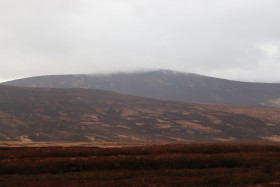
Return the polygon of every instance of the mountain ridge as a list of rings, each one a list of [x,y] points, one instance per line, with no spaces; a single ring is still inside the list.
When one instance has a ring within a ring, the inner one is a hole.
[[[190,73],[179,72],[166,70],[131,73],[97,74],[56,75],[40,76],[27,78],[1,83],[4,85],[10,85],[28,87],[64,88],[78,88],[97,89],[111,91],[126,94],[156,99],[184,102],[216,104],[231,105],[276,107],[280,107],[280,84],[276,83],[255,83],[235,81],[211,77]]]

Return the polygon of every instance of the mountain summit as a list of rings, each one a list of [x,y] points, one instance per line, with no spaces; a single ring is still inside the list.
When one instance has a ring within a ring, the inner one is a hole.
[[[256,106],[280,107],[280,84],[266,83],[254,83],[234,81],[210,77],[200,75],[196,74],[179,72],[167,70],[157,70],[159,71],[154,71],[127,73],[101,74],[62,75],[58,75],[42,76],[20,79],[3,83],[2,84],[26,87],[64,88],[80,88],[97,89],[118,92],[118,93],[127,94],[157,99],[186,102],[231,105]]]

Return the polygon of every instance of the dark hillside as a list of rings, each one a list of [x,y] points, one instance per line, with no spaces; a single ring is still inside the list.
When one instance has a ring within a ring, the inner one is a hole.
[[[137,73],[125,73],[97,75],[58,75],[34,77],[16,80],[4,83],[4,84],[17,86],[32,87],[59,88],[85,88],[107,90],[125,94],[133,95],[157,99],[188,102],[199,103],[205,103],[242,106],[259,106],[280,107],[280,84],[258,83],[239,82],[203,76],[195,74],[162,70],[160,71],[156,71]]]
[[[61,89],[39,88],[28,88],[8,86],[0,86],[0,140],[39,141],[158,141],[215,140],[269,140],[278,141],[280,133],[280,119],[279,115],[280,109],[272,108],[260,108],[232,107],[209,105],[195,104],[148,99],[134,96],[124,95],[106,91],[87,89]]]

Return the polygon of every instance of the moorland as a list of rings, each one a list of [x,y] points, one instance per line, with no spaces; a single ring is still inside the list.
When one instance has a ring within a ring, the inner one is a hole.
[[[35,142],[46,141],[69,141],[76,142],[80,141],[91,142],[117,142],[126,141],[139,142],[162,141],[229,141],[238,140],[245,141],[249,140],[254,141],[279,141],[280,129],[280,108],[233,106],[189,103],[159,100],[121,94],[108,91],[76,88],[32,88],[8,86],[1,85],[0,90],[0,141],[31,141]]]
[[[82,146],[66,147],[55,146],[47,147],[8,147],[2,146],[0,149],[0,186],[280,186],[280,145],[261,144],[257,143],[212,143],[200,144],[195,143],[189,144],[169,144],[137,146],[119,146],[103,148],[94,146],[90,147],[80,147]]]
[[[0,85],[0,186],[188,186],[280,186],[280,131],[279,84],[253,83],[246,83],[225,80],[197,75],[166,71],[149,72],[133,74],[95,75],[69,75],[36,77],[14,81],[7,83],[17,86]]]

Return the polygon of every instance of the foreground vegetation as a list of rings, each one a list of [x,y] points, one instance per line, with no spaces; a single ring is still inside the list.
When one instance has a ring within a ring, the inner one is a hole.
[[[18,148],[4,147],[0,148],[0,186],[151,186],[247,186],[251,185],[280,186],[280,146],[272,145],[253,145],[231,144],[193,144],[173,145],[161,145],[115,148],[79,147],[24,147]]]

